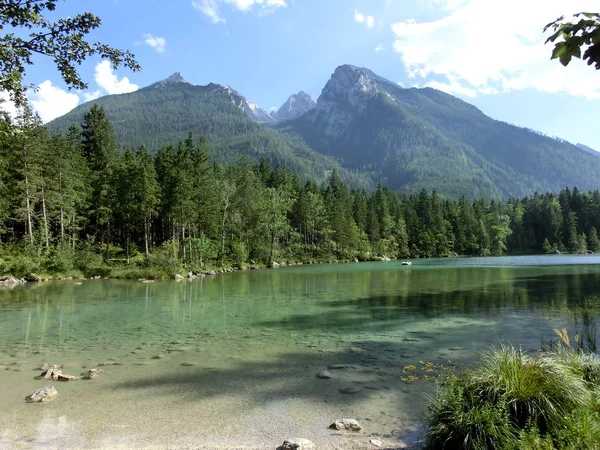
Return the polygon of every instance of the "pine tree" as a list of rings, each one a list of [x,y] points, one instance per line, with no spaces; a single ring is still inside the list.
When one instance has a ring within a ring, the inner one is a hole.
[[[588,249],[592,252],[597,254],[600,250],[600,241],[598,237],[597,231],[595,227],[592,227],[590,232],[588,236]]]
[[[99,235],[106,246],[106,258],[109,254],[111,234],[111,224],[114,218],[115,197],[116,197],[114,178],[116,168],[118,161],[118,155],[116,139],[109,120],[103,107],[94,104],[89,111],[84,114],[82,128],[82,150],[90,171],[91,179],[91,192],[90,209],[91,217],[90,230],[93,235]]]
[[[151,227],[153,220],[157,215],[160,202],[160,188],[158,182],[153,158],[148,152],[145,146],[141,145],[135,153],[136,166],[137,170],[134,187],[136,194],[137,206],[136,210],[138,217],[141,221],[143,227],[144,247],[146,258],[150,256],[150,241],[152,232]]]

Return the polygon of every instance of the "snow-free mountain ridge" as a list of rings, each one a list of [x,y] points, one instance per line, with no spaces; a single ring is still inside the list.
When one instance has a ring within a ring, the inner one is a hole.
[[[298,118],[307,112],[316,107],[316,104],[310,96],[310,95],[303,91],[300,92],[289,97],[287,101],[275,112],[271,113],[272,117],[279,123]]]
[[[243,155],[288,167],[303,177],[324,180],[334,168],[352,187],[371,188],[379,182],[398,192],[411,193],[435,188],[441,195],[495,198],[521,197],[538,192],[558,192],[566,186],[577,186],[582,190],[600,189],[600,158],[564,141],[552,138],[490,118],[475,107],[453,96],[431,88],[404,88],[364,68],[344,64],[336,68],[315,104],[309,96],[301,92],[289,98],[274,117],[229,86],[212,83],[206,86],[193,86],[177,73],[148,87],[132,93],[102,97],[93,101],[106,108],[121,147],[145,145],[154,152],[164,145],[174,145],[189,134],[206,136],[214,159],[223,162],[232,161]],[[80,123],[90,104],[86,103],[47,125],[51,131],[66,131],[72,122]]]

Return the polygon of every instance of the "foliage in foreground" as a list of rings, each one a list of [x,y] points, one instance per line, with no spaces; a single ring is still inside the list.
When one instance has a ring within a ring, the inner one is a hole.
[[[428,449],[593,449],[600,443],[600,360],[592,355],[563,350],[544,352],[533,356],[511,347],[490,350],[483,354],[479,365],[459,373],[451,372],[440,378],[436,394],[429,407],[427,445]]]

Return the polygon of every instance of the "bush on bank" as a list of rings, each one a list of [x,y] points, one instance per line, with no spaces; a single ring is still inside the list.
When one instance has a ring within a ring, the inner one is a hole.
[[[600,361],[596,356],[561,349],[529,355],[510,346],[486,351],[477,365],[457,372],[451,371],[440,377],[435,395],[430,404],[428,414],[427,449],[504,449],[508,450],[527,449],[597,449],[600,444]]]

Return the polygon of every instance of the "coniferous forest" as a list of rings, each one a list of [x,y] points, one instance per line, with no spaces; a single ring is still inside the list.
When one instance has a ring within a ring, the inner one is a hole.
[[[415,194],[400,196],[381,184],[373,192],[348,187],[334,169],[323,184],[304,178],[288,169],[242,158],[234,164],[224,165],[212,162],[209,146],[203,137],[188,135],[152,154],[143,146],[121,151],[103,107],[94,106],[85,114],[81,126],[72,125],[67,134],[51,134],[30,115],[19,118],[19,132],[5,136],[0,152],[0,273],[22,276],[32,273],[60,276],[94,275],[134,277],[164,277],[183,271],[201,272],[218,268],[264,267],[280,264],[472,255],[501,255],[507,253],[600,252],[600,193],[565,187],[559,194],[545,193],[504,202],[465,198],[451,199],[423,190]]]

